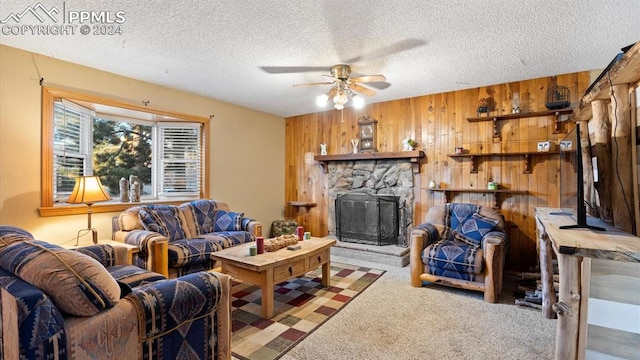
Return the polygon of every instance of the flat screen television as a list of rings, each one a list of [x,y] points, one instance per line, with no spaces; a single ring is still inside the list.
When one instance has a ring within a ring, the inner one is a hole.
[[[560,207],[562,212],[551,214],[569,216],[577,223],[570,225],[560,226],[560,229],[571,229],[582,228],[603,231],[606,229],[597,226],[589,225],[587,221],[587,214],[584,193],[583,168],[582,155],[580,143],[580,125],[578,122],[575,127],[570,131],[560,143],[559,165],[560,173],[560,179],[559,183],[560,193]]]

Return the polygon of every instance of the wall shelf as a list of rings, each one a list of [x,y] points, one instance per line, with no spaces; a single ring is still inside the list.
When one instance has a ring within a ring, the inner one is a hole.
[[[500,120],[504,120],[524,118],[539,117],[554,115],[555,116],[554,129],[554,134],[561,133],[559,120],[561,115],[565,115],[572,114],[574,110],[573,108],[568,108],[564,109],[552,110],[537,111],[513,114],[493,115],[488,114],[486,117],[471,117],[467,118],[467,121],[472,122],[478,122],[493,121],[493,139],[500,139],[500,134],[497,122]]]
[[[544,152],[530,151],[525,152],[511,152],[503,153],[505,152],[495,153],[473,153],[453,154],[449,154],[446,156],[453,158],[464,158],[468,157],[471,161],[471,168],[470,173],[478,173],[478,163],[479,159],[483,157],[500,156],[519,156],[523,157],[524,163],[523,174],[531,174],[532,170],[531,161],[532,156],[537,155],[555,155],[559,154],[559,151],[550,151]]]
[[[445,200],[447,203],[452,202],[452,193],[480,193],[491,194],[493,198],[494,208],[498,209],[500,204],[499,199],[500,196],[508,197],[512,195],[525,195],[529,192],[522,190],[499,189],[495,190],[470,188],[438,188],[434,189],[429,189],[430,191],[435,192],[443,192],[445,196]]]
[[[306,208],[318,206],[316,202],[297,201],[290,201],[287,203],[291,206],[296,207],[301,207]]]
[[[388,160],[405,159],[413,164],[413,173],[420,173],[420,164],[425,155],[424,151],[418,150],[412,151],[386,152],[367,152],[352,154],[320,155],[315,155],[314,160],[319,161],[323,169],[323,173],[327,173],[327,166],[329,162],[342,161],[352,161],[375,160]]]
[[[307,226],[308,216],[310,209],[317,206],[317,202],[307,201],[288,201],[287,203],[291,209],[287,209],[287,217],[295,218],[299,225]]]

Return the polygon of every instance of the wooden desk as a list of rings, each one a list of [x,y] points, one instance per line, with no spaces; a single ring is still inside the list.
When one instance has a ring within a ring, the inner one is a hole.
[[[612,227],[600,221],[594,221],[593,225],[604,227],[607,231],[597,231],[586,229],[577,229],[563,230],[558,228],[563,225],[570,225],[575,223],[571,217],[551,214],[562,210],[551,208],[536,208],[536,230],[540,247],[540,261],[543,289],[543,314],[548,318],[554,311],[558,314],[555,359],[585,359],[587,339],[587,319],[590,287],[591,265],[592,258],[597,262],[603,259],[624,268],[629,264],[635,267],[640,267],[640,238]],[[559,301],[555,302],[555,293],[553,289],[553,276],[551,260],[552,250],[557,254],[560,280]],[[630,290],[631,304],[640,305],[640,293],[635,288]],[[640,280],[640,273],[626,270],[630,283],[638,284]],[[631,344],[621,344],[637,348],[638,335],[628,337]]]

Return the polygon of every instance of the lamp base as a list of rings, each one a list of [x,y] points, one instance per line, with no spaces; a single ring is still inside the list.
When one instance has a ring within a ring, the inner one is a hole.
[[[87,232],[91,232],[92,234],[92,238],[93,244],[97,244],[98,243],[97,236],[97,230],[94,228],[88,228],[86,229],[82,229],[78,231],[77,236],[76,242],[75,246],[77,247],[79,243],[79,238],[85,234],[80,235],[82,234],[80,233]]]

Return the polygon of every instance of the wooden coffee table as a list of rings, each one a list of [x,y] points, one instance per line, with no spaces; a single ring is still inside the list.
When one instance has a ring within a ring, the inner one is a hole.
[[[255,242],[239,245],[213,253],[212,257],[221,262],[221,271],[241,281],[261,286],[262,317],[266,319],[273,317],[274,313],[274,285],[283,281],[303,275],[310,271],[322,266],[322,283],[325,287],[330,285],[330,247],[336,244],[337,240],[313,237],[311,239],[298,242],[302,249],[297,250],[289,250],[285,248],[274,252],[267,252],[254,256],[249,256],[249,246],[255,246]]]

